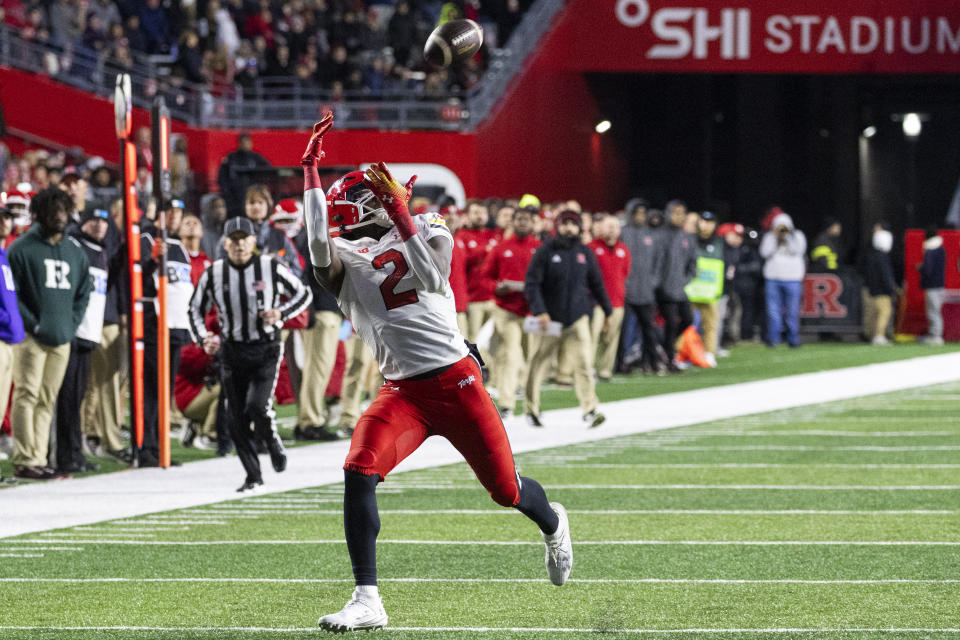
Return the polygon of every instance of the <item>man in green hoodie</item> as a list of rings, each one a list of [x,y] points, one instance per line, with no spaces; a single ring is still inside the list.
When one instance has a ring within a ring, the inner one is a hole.
[[[59,476],[47,463],[49,439],[54,405],[63,379],[70,353],[70,345],[83,318],[92,286],[87,255],[75,240],[63,234],[74,208],[70,195],[55,187],[42,190],[31,200],[30,209],[37,223],[12,244],[8,251],[9,262],[18,291],[18,305],[24,324],[27,338],[15,347],[13,378],[15,386],[11,416],[15,444],[13,459],[15,475],[22,478],[47,479]]]

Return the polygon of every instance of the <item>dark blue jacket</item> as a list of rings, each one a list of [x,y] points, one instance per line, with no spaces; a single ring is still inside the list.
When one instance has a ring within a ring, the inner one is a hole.
[[[577,239],[571,246],[565,246],[552,237],[536,250],[528,267],[525,282],[525,295],[533,315],[548,313],[553,321],[561,322],[566,328],[583,316],[592,314],[594,300],[601,306],[607,316],[612,315],[612,307],[603,283],[601,272],[592,251]]]
[[[920,272],[922,289],[936,289],[945,287],[946,252],[941,243],[937,248],[925,249]]]
[[[897,286],[889,253],[880,251],[876,249],[870,249],[867,255],[864,276],[864,282],[871,296],[890,296],[895,295]]]
[[[0,246],[0,341],[10,344],[16,344],[22,341],[25,336],[24,325],[19,312],[15,285],[12,272],[7,261],[6,250]]]

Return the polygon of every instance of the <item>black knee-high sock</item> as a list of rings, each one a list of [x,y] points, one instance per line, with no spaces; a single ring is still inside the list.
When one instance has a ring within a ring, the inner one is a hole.
[[[357,585],[376,585],[377,581],[375,544],[380,528],[380,523],[375,494],[378,476],[374,475],[369,476],[351,471],[345,471],[344,514],[344,525],[346,540],[355,579]]]
[[[520,499],[515,508],[535,522],[543,532],[549,535],[555,533],[560,523],[557,515],[550,506],[544,490],[538,482],[530,478],[520,476]]]

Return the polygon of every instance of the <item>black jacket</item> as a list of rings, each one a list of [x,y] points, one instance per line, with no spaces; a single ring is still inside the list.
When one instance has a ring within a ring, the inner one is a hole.
[[[876,249],[870,249],[866,258],[864,274],[864,282],[871,296],[891,296],[895,294],[897,286],[889,253],[880,251]]]
[[[565,246],[553,237],[536,250],[527,269],[525,284],[525,295],[533,315],[548,313],[553,321],[557,321],[568,327],[585,315],[592,314],[594,301],[601,306],[607,316],[612,315],[612,307],[605,289],[599,267],[591,251],[577,239],[571,246]]]

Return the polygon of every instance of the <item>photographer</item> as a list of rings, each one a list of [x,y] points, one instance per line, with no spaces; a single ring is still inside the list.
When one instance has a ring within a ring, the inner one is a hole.
[[[761,257],[765,260],[763,274],[766,280],[765,290],[766,296],[767,330],[766,342],[771,348],[780,343],[782,327],[785,323],[787,330],[787,340],[790,347],[800,347],[799,328],[799,307],[805,268],[806,238],[802,231],[795,229],[792,219],[787,213],[779,213],[772,220],[771,229],[763,237],[759,250]]]

